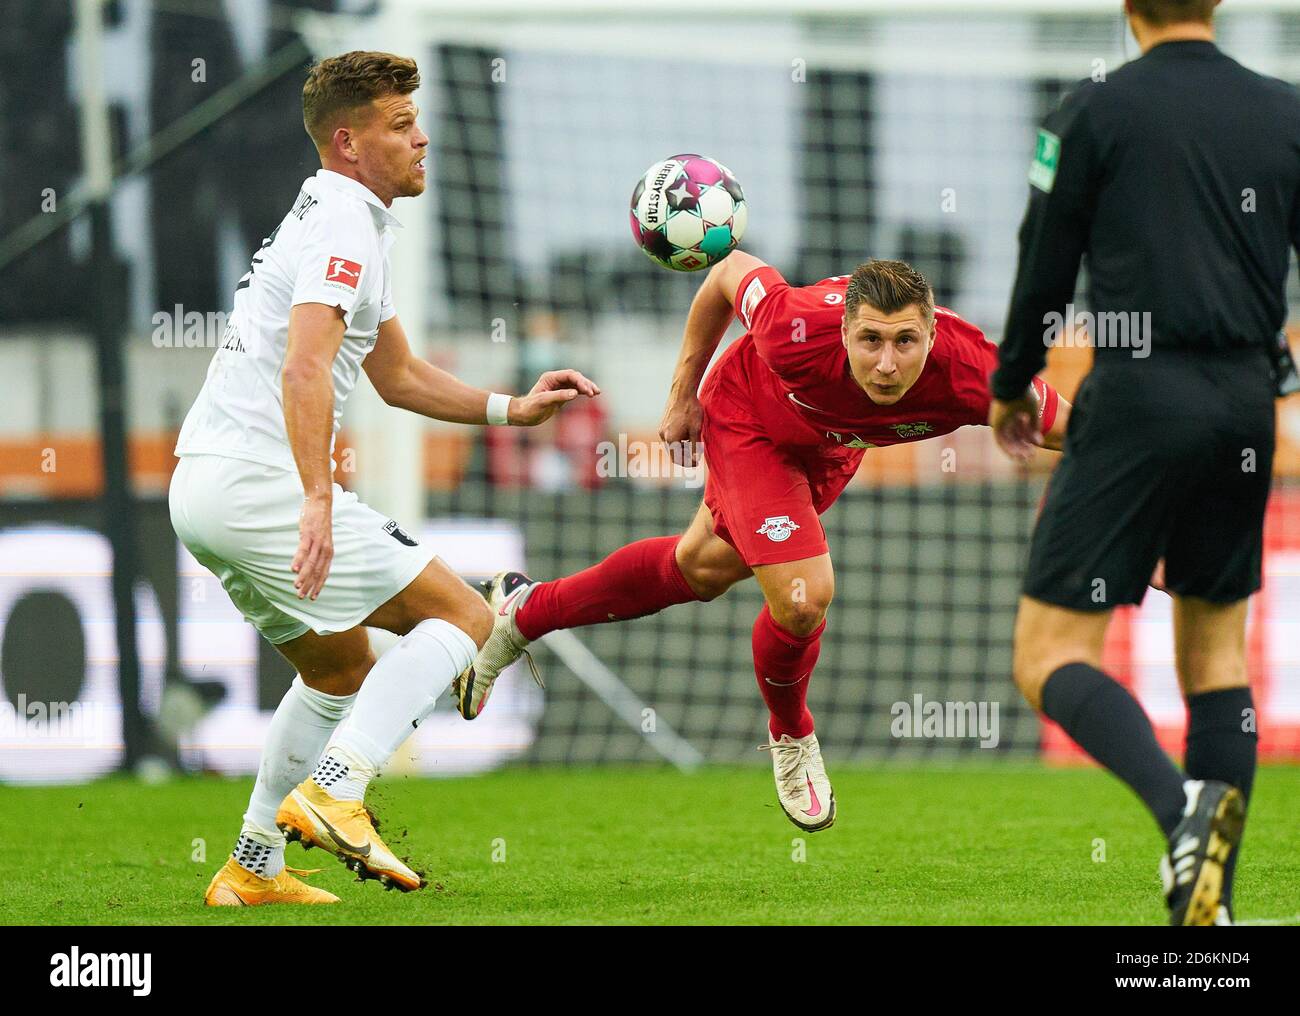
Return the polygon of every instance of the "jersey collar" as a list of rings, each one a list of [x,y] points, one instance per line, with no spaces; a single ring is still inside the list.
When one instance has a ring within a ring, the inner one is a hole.
[[[359,198],[369,205],[378,224],[401,228],[401,222],[386,208],[381,200],[368,188],[360,182],[333,171],[322,168],[316,172],[315,176],[322,184]]]
[[[1194,39],[1175,39],[1157,43],[1144,55],[1149,56],[1158,53],[1162,56],[1194,56],[1201,57],[1218,54],[1220,50],[1216,42],[1210,40]]]

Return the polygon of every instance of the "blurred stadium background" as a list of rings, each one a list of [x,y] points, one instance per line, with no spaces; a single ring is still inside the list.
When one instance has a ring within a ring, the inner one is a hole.
[[[593,0],[451,3],[440,0],[113,0],[95,32],[97,0],[12,0],[0,44],[0,595],[0,782],[73,782],[121,768],[253,773],[262,731],[293,673],[234,611],[217,583],[187,555],[171,531],[165,501],[176,431],[201,383],[239,275],[318,163],[299,122],[302,75],[312,57],[376,47],[416,57],[425,81],[417,97],[434,153],[426,196],[394,206],[405,227],[393,258],[398,312],[426,356],[478,385],[517,391],[550,366],[578,366],[606,393],[534,432],[447,427],[389,410],[363,385],[346,412],[338,480],[431,541],[468,578],[519,565],[546,579],[584,567],[632,539],[682,530],[700,499],[702,476],[671,469],[653,443],[695,278],[658,269],[629,242],[626,199],[646,166],[679,151],[700,151],[729,165],[745,188],[751,211],[744,246],[801,283],[847,271],[869,256],[907,258],[930,277],[941,301],[998,337],[1009,292],[1035,127],[1072,80],[1109,72],[1137,54],[1115,0],[913,0],[909,3],[662,0],[653,9]],[[1022,473],[998,456],[982,428],[869,455],[855,484],[826,517],[839,583],[811,700],[830,759],[1071,756],[1022,703],[1009,682],[1011,627],[1025,545],[1051,457]],[[758,589],[738,587],[720,601],[553,639],[540,654],[547,691],[512,673],[483,718],[472,725],[441,709],[398,760],[409,772],[460,773],[520,762],[754,761],[764,725],[748,652]],[[1265,754],[1300,759],[1300,399],[1280,404],[1276,489],[1269,517],[1266,588],[1252,606],[1249,642]],[[1109,650],[1112,670],[1135,685],[1172,748],[1181,743],[1182,709],[1172,672],[1167,598],[1153,593],[1141,609],[1121,612]],[[1300,82],[1300,3],[1228,0],[1219,18],[1222,46],[1250,67]],[[894,704],[922,701],[998,703],[998,741],[894,737]],[[1051,377],[1068,396],[1088,367],[1087,349],[1053,350]],[[1300,325],[1300,291],[1291,272],[1291,310]]]

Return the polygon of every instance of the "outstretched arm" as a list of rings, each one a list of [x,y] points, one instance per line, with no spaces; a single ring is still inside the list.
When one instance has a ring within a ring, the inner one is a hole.
[[[480,425],[487,423],[488,391],[465,383],[450,373],[414,355],[398,317],[392,317],[380,324],[377,344],[362,363],[377,392],[386,403],[434,419],[461,424]],[[549,418],[565,403],[582,395],[593,397],[601,392],[599,387],[576,370],[546,371],[528,395],[510,397],[507,419],[512,426],[533,426]]]
[[[738,249],[711,269],[693,299],[686,322],[681,350],[670,386],[669,397],[659,432],[675,462],[689,467],[698,464],[702,411],[697,394],[700,383],[712,357],[731,322],[736,294],[741,283],[750,272],[765,266],[765,262]]]

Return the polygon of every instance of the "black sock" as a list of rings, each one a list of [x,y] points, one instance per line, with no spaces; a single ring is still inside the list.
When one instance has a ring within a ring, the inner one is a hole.
[[[1184,777],[1159,746],[1151,722],[1138,702],[1125,688],[1104,673],[1084,663],[1069,663],[1051,673],[1042,691],[1042,712],[1061,726],[1070,737],[1093,758],[1129,785],[1148,806],[1167,838],[1181,819],[1186,800],[1183,788]]]
[[[271,847],[254,840],[245,833],[241,832],[232,856],[243,868],[260,877],[274,877],[282,868],[277,869],[275,873],[268,875],[275,850]]]
[[[1249,800],[1256,768],[1258,736],[1255,730],[1253,697],[1248,686],[1201,693],[1187,697],[1188,725],[1184,763],[1188,777],[1200,780],[1219,780],[1236,787]],[[1231,906],[1232,884],[1239,847],[1232,851],[1225,868],[1225,903]]]

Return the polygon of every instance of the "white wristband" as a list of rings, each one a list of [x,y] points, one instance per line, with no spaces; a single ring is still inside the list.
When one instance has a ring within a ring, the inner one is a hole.
[[[509,424],[508,414],[511,396],[507,394],[491,393],[486,403],[486,420],[489,425],[505,426]]]

